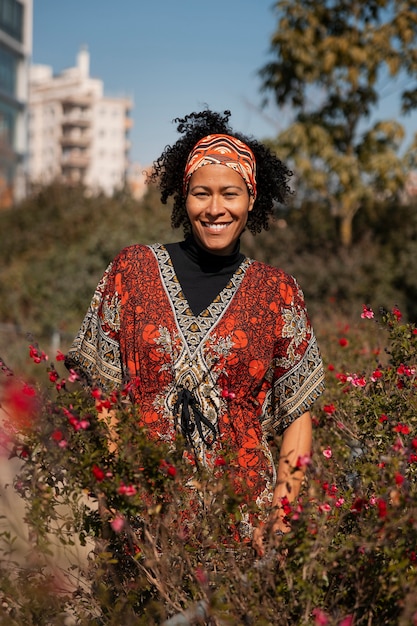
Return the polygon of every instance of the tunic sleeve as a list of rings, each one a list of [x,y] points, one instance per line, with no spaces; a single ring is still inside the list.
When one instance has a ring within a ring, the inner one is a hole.
[[[274,356],[268,376],[271,386],[263,421],[263,429],[280,435],[288,426],[304,413],[310,410],[312,405],[324,390],[324,373],[322,361],[318,345],[305,306],[303,293],[294,278],[287,275],[285,280],[280,287],[280,305],[277,309],[276,326],[276,334],[277,338],[274,351]]]
[[[97,386],[106,391],[110,391],[121,385],[123,378],[119,341],[120,325],[120,309],[121,297],[117,271],[117,259],[107,268],[97,287],[81,327],[68,352],[65,361],[66,367],[74,369],[88,385]]]

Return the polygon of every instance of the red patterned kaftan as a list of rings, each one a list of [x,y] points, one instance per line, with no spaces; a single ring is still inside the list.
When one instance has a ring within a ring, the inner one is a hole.
[[[129,378],[137,378],[139,383],[134,389],[134,401],[139,404],[142,424],[147,427],[150,437],[169,442],[176,436],[175,406],[182,389],[189,390],[211,428],[200,422],[203,436],[194,427],[191,443],[198,460],[209,468],[225,445],[236,453],[236,489],[240,482],[249,489],[253,499],[263,510],[271,500],[275,477],[275,470],[267,440],[268,436],[282,433],[285,428],[310,408],[323,389],[323,368],[317,344],[306,313],[302,292],[294,279],[280,270],[245,258],[226,286],[206,310],[194,317],[183,294],[169,255],[164,245],[156,244],[152,246],[136,245],[124,249],[109,266],[98,286],[81,329],[68,353],[68,362],[91,382],[109,390],[120,385]],[[214,444],[209,448],[202,439],[213,440],[213,431],[217,433]]]

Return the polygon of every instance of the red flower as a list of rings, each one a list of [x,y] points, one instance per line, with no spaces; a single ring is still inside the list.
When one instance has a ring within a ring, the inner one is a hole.
[[[105,477],[105,473],[104,472],[101,468],[96,465],[93,465],[92,470],[91,470],[95,478],[98,482],[102,482],[103,481]]]
[[[394,427],[394,431],[402,434],[406,435],[410,433],[410,430],[408,426],[404,424],[400,423],[399,423]]]
[[[62,431],[58,430],[57,430],[52,433],[51,437],[54,441],[58,442],[62,440],[63,439],[63,435]]]
[[[62,352],[58,350],[56,356],[56,360],[59,361],[64,361],[66,357],[65,356]]]
[[[218,466],[217,467],[221,466],[225,466],[226,464],[226,462],[224,458],[220,456],[218,457],[217,457],[214,463],[214,466]]]
[[[377,382],[375,381],[383,376],[383,372],[379,369],[374,370],[374,371],[371,376],[371,381],[373,382]]]
[[[351,507],[351,511],[354,513],[361,513],[363,509],[366,504],[366,500],[362,498],[359,497],[354,501]]]
[[[386,517],[387,513],[387,505],[385,501],[381,498],[379,498],[377,502],[378,508],[378,517],[382,519]]]
[[[29,355],[30,357],[34,362],[38,364],[42,361],[44,361],[48,360],[48,356],[35,345],[30,345],[29,348]]]
[[[388,421],[388,419],[387,415],[383,414],[381,414],[381,416],[379,418],[379,422],[384,423],[384,422]]]
[[[292,508],[288,499],[285,495],[281,500],[281,505],[285,515],[289,515],[291,513],[292,509]]]
[[[401,486],[403,484],[404,480],[404,476],[398,472],[395,475],[395,481],[397,485],[397,486]]]
[[[348,346],[348,342],[347,338],[343,337],[339,339],[339,345],[342,347],[346,347]]]
[[[398,307],[394,307],[392,310],[392,314],[396,317],[397,322],[399,322],[401,320],[402,316],[402,314]]]
[[[102,393],[100,389],[96,388],[94,389],[92,389],[91,394],[94,399],[98,400],[102,397]]]
[[[54,383],[58,380],[59,376],[55,369],[51,369],[49,373],[49,380],[53,383]]]
[[[37,403],[36,390],[26,383],[22,385],[11,379],[9,379],[5,387],[5,392],[4,405],[8,407],[13,420],[14,425],[19,429],[26,429],[31,427]]]
[[[323,405],[323,411],[329,415],[333,414],[336,410],[336,408],[334,404]]]

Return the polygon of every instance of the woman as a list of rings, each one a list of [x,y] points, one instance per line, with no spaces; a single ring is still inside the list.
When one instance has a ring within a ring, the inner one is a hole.
[[[91,383],[110,391],[128,379],[137,381],[132,387],[132,400],[140,405],[141,421],[152,438],[170,442],[181,432],[184,437],[186,455],[194,466],[213,467],[225,448],[233,453],[235,491],[246,494],[259,508],[259,516],[250,515],[243,505],[239,536],[252,538],[253,545],[260,553],[266,528],[279,535],[289,530],[285,517],[286,500],[294,500],[299,492],[305,464],[298,461],[311,453],[311,405],[323,390],[323,370],[317,344],[306,313],[302,292],[294,279],[278,269],[245,257],[239,250],[239,238],[246,227],[254,234],[267,226],[276,201],[283,203],[288,192],[288,170],[263,144],[231,131],[228,121],[230,113],[218,114],[206,110],[177,120],[181,138],[155,161],[150,180],[159,184],[163,204],[173,195],[172,227],[184,227],[185,240],[175,244],[134,245],[123,250],[109,266],[99,284],[79,334],[68,353],[67,365],[80,372]],[[276,469],[267,440],[283,434],[279,461]]]

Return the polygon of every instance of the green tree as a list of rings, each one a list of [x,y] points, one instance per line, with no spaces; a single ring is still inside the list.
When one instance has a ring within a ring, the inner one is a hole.
[[[261,69],[262,89],[268,96],[272,92],[278,107],[288,105],[294,113],[293,123],[274,140],[274,145],[281,157],[291,163],[299,179],[298,189],[327,203],[333,214],[339,218],[341,243],[347,247],[351,243],[353,217],[366,199],[372,196],[381,199],[393,198],[402,192],[408,174],[417,162],[417,135],[406,151],[401,150],[405,137],[404,127],[394,119],[372,121],[381,97],[381,86],[405,84],[403,88],[398,87],[402,111],[405,115],[417,107],[417,0],[320,0],[280,0],[274,5],[278,15],[278,25],[271,41],[272,60]]]

